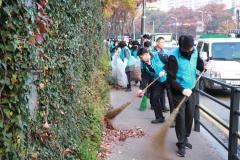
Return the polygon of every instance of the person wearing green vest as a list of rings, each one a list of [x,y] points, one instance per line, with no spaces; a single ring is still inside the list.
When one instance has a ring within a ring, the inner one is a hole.
[[[144,48],[142,48],[138,50],[138,55],[141,60],[142,64],[141,68],[142,76],[142,81],[140,87],[140,88],[137,93],[138,96],[143,96],[143,92],[142,90],[148,83],[154,79],[158,78],[158,80],[150,87],[151,105],[153,105],[153,107],[155,115],[155,120],[152,120],[151,123],[160,123],[164,122],[165,119],[162,112],[162,108],[161,104],[159,100],[159,97],[161,93],[165,87],[167,78],[165,70],[165,65],[160,59],[158,55],[150,54],[148,50]]]
[[[151,52],[158,54],[161,57],[163,57],[163,59],[168,59],[168,57],[167,53],[164,48],[165,42],[165,41],[164,37],[158,37],[156,40],[156,44],[151,50]],[[160,96],[160,103],[162,104],[163,108],[163,112],[168,112],[169,110],[166,105],[165,96],[165,92],[161,92],[163,93]],[[173,108],[171,104],[170,105],[171,112],[173,109],[171,108]],[[167,94],[170,94],[169,91],[170,90],[167,90]],[[167,89],[169,88],[167,84],[166,90]],[[167,61],[166,62],[167,64]]]
[[[172,96],[174,107],[178,105],[184,96],[188,97],[187,101],[184,102],[180,109],[175,121],[176,125],[175,124],[175,129],[178,142],[176,144],[178,149],[176,154],[181,157],[184,157],[186,153],[184,148],[192,149],[192,146],[188,140],[189,135],[190,137],[192,127],[194,112],[195,105],[194,94],[193,90],[195,86],[197,69],[203,72],[204,66],[203,60],[199,56],[196,47],[194,47],[194,40],[192,36],[188,35],[182,35],[179,39],[179,47],[169,56],[168,63],[168,80],[172,92]]]
[[[119,44],[120,50],[121,48],[120,53],[120,57],[124,63],[126,60],[127,64],[125,70],[127,76],[128,82],[126,91],[131,91],[131,71],[133,71],[133,65],[134,65],[132,61],[131,54],[130,50],[129,49],[126,44],[126,42],[122,41]]]
[[[131,55],[136,59],[138,59],[139,58],[137,54],[138,50],[140,45],[138,41],[134,41],[132,42],[132,46]]]

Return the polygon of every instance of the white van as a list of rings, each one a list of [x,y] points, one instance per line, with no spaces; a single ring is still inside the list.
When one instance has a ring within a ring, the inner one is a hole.
[[[209,38],[205,39],[200,39],[198,40],[197,49],[201,58],[204,60],[207,65],[207,71],[205,74],[205,76],[221,81],[230,85],[236,86],[240,86],[240,39],[234,38]],[[210,82],[206,80],[200,82],[200,87],[203,89],[226,89],[223,87],[215,83],[210,83]]]

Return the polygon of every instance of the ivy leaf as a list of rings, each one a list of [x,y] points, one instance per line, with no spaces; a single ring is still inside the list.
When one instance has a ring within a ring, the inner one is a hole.
[[[28,43],[33,46],[35,46],[36,43],[35,38],[36,37],[31,37],[28,39]]]
[[[36,4],[39,11],[43,16],[47,16],[47,14],[44,10],[41,4],[37,3]]]
[[[35,39],[35,41],[36,39],[38,43],[41,44],[45,41],[44,40],[42,34],[36,34],[34,35]]]
[[[3,9],[6,14],[10,17],[11,17],[11,12],[9,7],[4,7]]]
[[[5,63],[1,60],[0,59],[0,64],[3,68],[4,69],[6,70],[7,66],[6,67],[6,63]]]
[[[39,21],[37,24],[40,34],[42,34],[46,32],[46,30],[45,26],[43,22]]]
[[[3,122],[1,118],[0,121],[0,128],[3,128]],[[2,0],[0,0],[0,1],[1,1]]]

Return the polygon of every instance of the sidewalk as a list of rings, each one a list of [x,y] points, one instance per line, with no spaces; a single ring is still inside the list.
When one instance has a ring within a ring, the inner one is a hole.
[[[161,124],[151,124],[150,121],[154,119],[154,115],[153,111],[149,109],[149,104],[146,112],[141,112],[138,110],[141,99],[137,98],[134,102],[119,115],[113,120],[113,126],[120,129],[128,129],[136,127],[142,128],[145,133],[145,136],[141,138],[130,138],[123,142],[112,145],[112,154],[108,158],[108,160],[159,160],[157,151],[153,150],[151,146],[150,140],[152,136],[159,128]],[[183,158],[177,157],[175,152],[177,148],[175,144],[177,140],[176,141],[175,129],[170,128],[168,134],[166,141],[166,145],[167,151],[171,154],[170,156],[171,160],[223,160],[204,137],[200,133],[193,131],[189,140],[193,146],[193,150],[186,150],[186,156]],[[138,88],[134,87],[132,92],[126,92],[122,90],[111,90],[111,103],[113,107],[117,107],[126,102],[128,98],[130,98],[135,95],[137,89]],[[168,116],[168,112],[164,117]]]

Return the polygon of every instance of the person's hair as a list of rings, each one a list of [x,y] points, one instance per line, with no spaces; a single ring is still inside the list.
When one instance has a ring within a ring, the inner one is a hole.
[[[194,45],[194,40],[192,36],[190,35],[181,35],[179,38],[179,47],[183,49],[187,50],[193,47]]]
[[[151,42],[149,41],[145,42],[144,43],[144,47],[150,47],[151,46]]]
[[[130,41],[129,40],[128,46],[130,50],[130,45],[133,45],[132,43],[134,42]],[[131,47],[132,47],[133,46],[131,46]]]
[[[139,42],[135,40],[135,41],[132,42],[133,47],[135,45],[140,46],[140,43]]]
[[[150,40],[151,39],[150,35],[146,34],[144,34],[143,37],[145,39],[149,39]]]
[[[140,56],[146,53],[148,53],[148,50],[144,48],[140,48],[138,51],[137,55]]]
[[[118,47],[113,47],[115,48],[112,48],[111,52],[114,52],[118,50]]]
[[[125,41],[120,41],[119,43],[119,47],[122,48],[123,48],[127,45]]]
[[[158,37],[156,40],[156,42],[159,42],[160,40],[164,40],[164,37]]]

